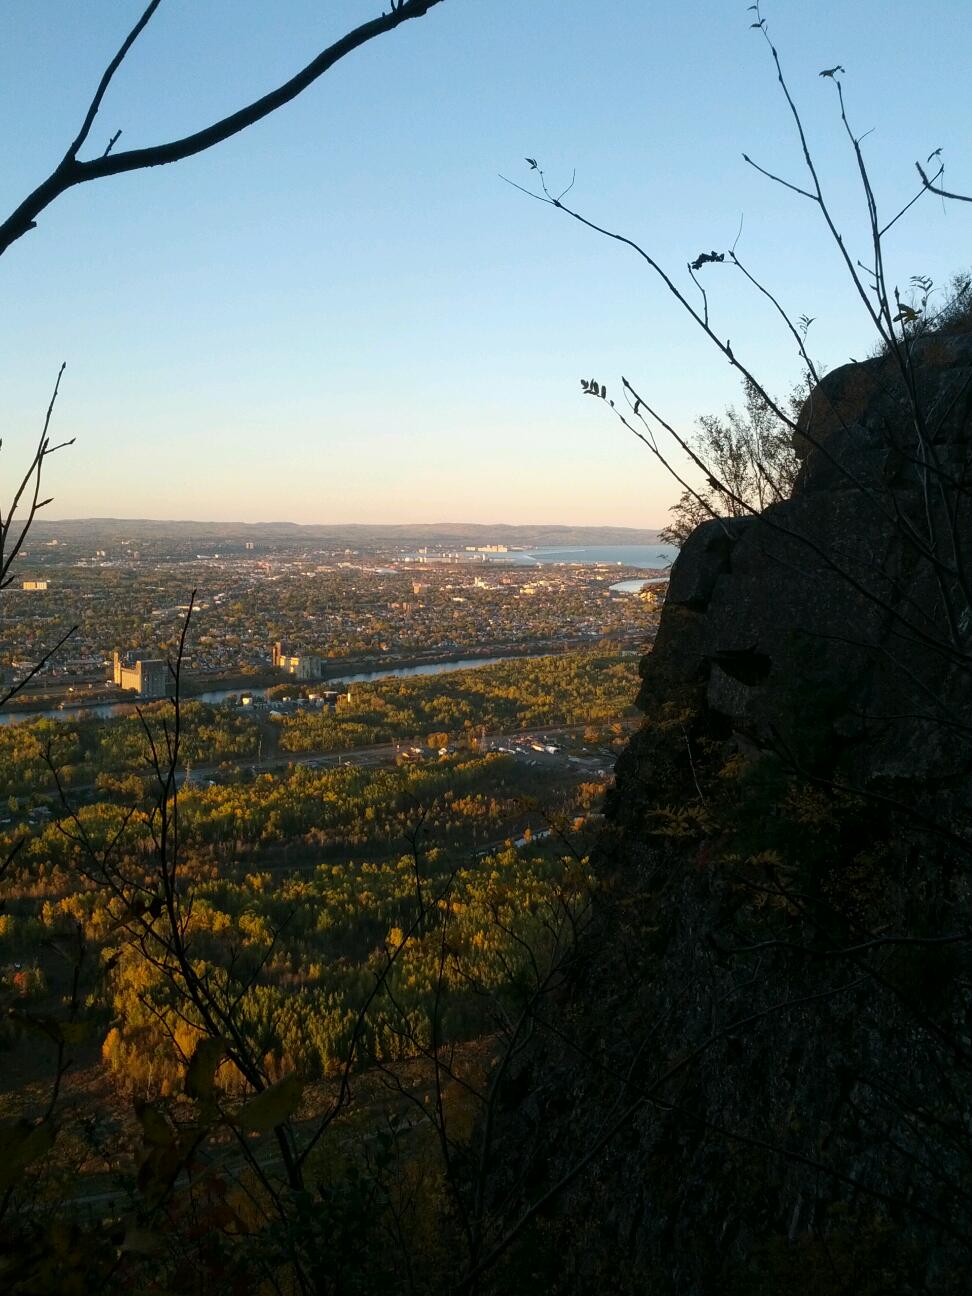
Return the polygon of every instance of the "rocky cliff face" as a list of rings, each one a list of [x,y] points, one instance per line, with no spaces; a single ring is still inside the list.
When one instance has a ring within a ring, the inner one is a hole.
[[[802,412],[804,466],[794,496],[762,516],[705,524],[691,538],[676,565],[656,654],[647,660],[643,707],[653,706],[672,678],[705,680],[705,706],[744,741],[763,751],[789,742],[795,760],[814,762],[824,741],[832,768],[869,785],[926,779],[936,786],[967,779],[972,754],[965,730],[950,723],[970,702],[969,656],[972,640],[969,617],[972,535],[969,500],[972,411],[972,333],[922,343],[915,373],[915,402],[927,426],[927,446],[917,444],[912,402],[890,360],[845,366],[824,380]]]
[[[706,523],[692,535],[676,564],[655,649],[642,664],[644,725],[619,762],[599,866],[605,884],[578,955],[569,999],[541,1029],[506,1114],[521,1178],[497,1171],[497,1199],[511,1188],[520,1212],[534,1211],[510,1252],[534,1264],[542,1290],[570,1292],[939,1292],[967,1290],[972,1238],[972,1059],[968,953],[972,718],[972,334],[922,340],[904,367],[890,357],[837,370],[819,385],[800,416],[802,470],[795,494],[758,518]]]

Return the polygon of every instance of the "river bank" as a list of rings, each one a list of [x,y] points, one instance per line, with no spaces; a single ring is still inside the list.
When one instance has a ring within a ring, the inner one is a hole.
[[[590,640],[544,641],[523,645],[500,645],[482,649],[479,653],[462,650],[397,659],[362,659],[327,662],[320,681],[296,682],[271,670],[248,673],[222,672],[204,677],[188,677],[183,683],[184,699],[217,704],[243,692],[265,697],[270,689],[293,682],[296,690],[319,684],[349,684],[370,682],[384,677],[432,674],[499,664],[505,661],[552,655],[594,647]],[[61,697],[49,692],[42,699],[12,700],[0,712],[0,725],[45,718],[64,720],[119,716],[134,712],[140,701],[115,691],[101,688],[95,696],[63,692]]]

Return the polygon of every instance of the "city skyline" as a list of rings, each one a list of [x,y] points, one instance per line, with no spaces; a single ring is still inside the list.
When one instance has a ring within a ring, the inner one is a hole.
[[[289,107],[212,152],[174,166],[93,184],[67,195],[3,258],[4,320],[5,450],[14,458],[35,436],[60,362],[68,363],[53,430],[78,442],[50,465],[51,516],[352,523],[462,517],[487,523],[661,526],[679,490],[602,408],[582,397],[578,379],[597,375],[615,393],[622,373],[639,382],[680,428],[741,398],[738,379],[627,253],[503,184],[499,174],[529,186],[535,156],[556,185],[570,181],[579,210],[642,241],[678,272],[699,251],[730,246],[743,219],[740,249],[795,315],[815,315],[810,351],[829,369],[872,346],[871,333],[814,212],[746,166],[741,152],[799,182],[800,152],[780,102],[768,53],[743,6],[707,3],[655,12],[613,0],[591,14],[541,0],[526,9],[510,0],[472,6],[448,0],[425,17],[357,52]],[[823,68],[841,62],[854,126],[862,132],[886,212],[914,192],[914,161],[942,145],[957,182],[969,123],[960,42],[942,43],[937,34],[963,13],[953,0],[915,10],[863,1],[851,11],[829,0],[810,14],[764,5],[849,239],[863,235],[857,175]],[[295,0],[284,23],[255,3],[210,6],[162,5],[106,100],[92,148],[120,129],[129,148],[196,128],[287,76],[340,29],[371,15],[365,4],[349,3],[333,17]],[[7,138],[2,203],[11,209],[65,149],[101,72],[139,7],[85,14],[64,3],[51,10],[19,9],[2,16],[0,114],[19,128]],[[782,395],[798,374],[793,344],[756,297],[712,269],[712,308],[720,329]],[[968,263],[959,223],[927,198],[890,235],[895,283],[921,272],[941,283]]]

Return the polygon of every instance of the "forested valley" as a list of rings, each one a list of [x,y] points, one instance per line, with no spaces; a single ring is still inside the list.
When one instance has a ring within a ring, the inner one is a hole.
[[[0,729],[6,811],[0,831],[0,852],[7,862],[0,930],[0,984],[8,1007],[0,1038],[6,1081],[2,1102],[11,1130],[34,1105],[57,1105],[58,1137],[39,1160],[23,1145],[6,1182],[18,1209],[84,1216],[137,1193],[154,1202],[147,1260],[130,1253],[122,1271],[170,1256],[173,1277],[189,1252],[181,1214],[193,1176],[204,1165],[236,1227],[261,1238],[282,1153],[258,1151],[284,1124],[289,1137],[313,1147],[305,1172],[317,1176],[351,1164],[365,1195],[388,1191],[388,1167],[371,1168],[372,1142],[392,1120],[412,1131],[414,1104],[442,1103],[450,1141],[482,1106],[481,1084],[510,1044],[510,1022],[556,981],[587,916],[597,882],[587,854],[599,826],[608,769],[628,727],[638,678],[633,660],[589,653],[517,661],[437,676],[359,684],[335,709],[256,717],[249,708],[163,701],[113,719],[23,720]],[[420,1127],[398,1151],[432,1181],[410,1187],[412,1209],[441,1213],[443,1184]],[[246,1136],[231,1114],[253,1091],[254,1073],[263,1093],[284,1102]],[[75,1255],[79,1275],[113,1262],[90,1237]],[[178,759],[158,762],[179,723]],[[369,761],[340,753],[388,743]],[[275,735],[277,756],[265,770],[256,763]],[[335,1262],[352,1265],[356,1247]]]

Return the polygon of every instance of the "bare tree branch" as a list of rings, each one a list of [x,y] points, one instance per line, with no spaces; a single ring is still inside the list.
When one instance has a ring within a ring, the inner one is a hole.
[[[105,94],[116,72],[162,1],[152,0],[106,69],[77,134],[58,166],[0,225],[0,256],[18,239],[34,228],[41,213],[66,191],[79,184],[124,173],[178,162],[213,147],[250,127],[293,100],[343,58],[375,38],[425,14],[443,0],[394,0],[388,12],[353,29],[321,52],[288,81],[235,112],[190,135],[158,145],[119,152],[107,151],[100,157],[80,162],[76,155],[88,137]]]
[[[934,181],[937,177],[929,178],[920,163],[916,162],[915,165],[925,189],[942,197],[952,200],[966,202],[972,202],[972,196],[955,193],[935,185]],[[938,175],[942,175],[940,170]]]

